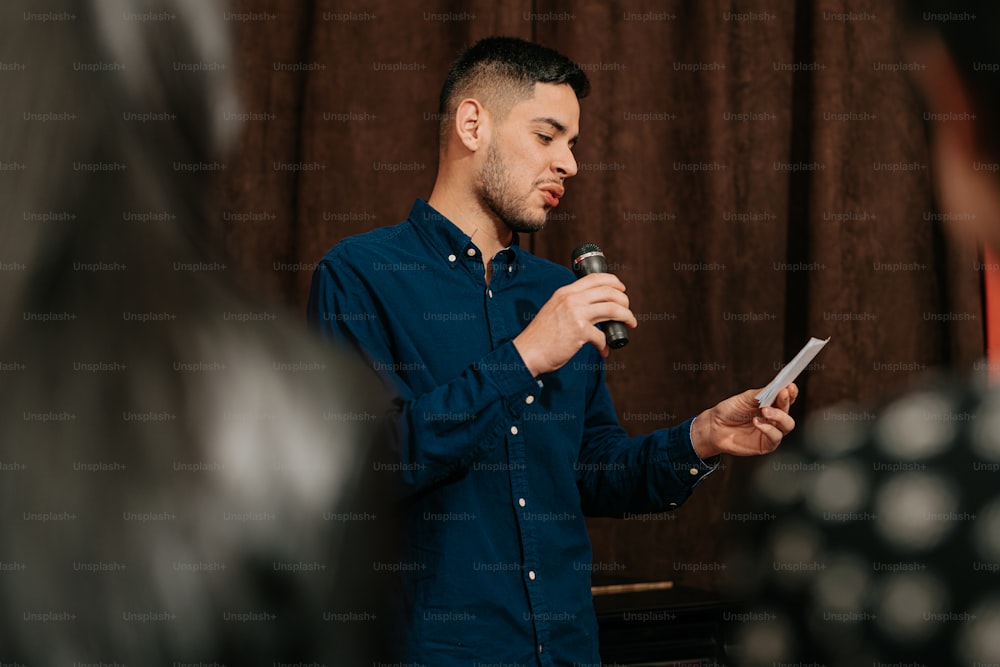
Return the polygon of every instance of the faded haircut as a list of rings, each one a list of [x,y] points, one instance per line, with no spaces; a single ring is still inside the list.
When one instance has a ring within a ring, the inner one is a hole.
[[[590,87],[586,73],[574,62],[559,52],[535,43],[512,37],[491,37],[481,40],[462,53],[452,65],[442,87],[439,100],[440,129],[442,145],[460,101],[471,97],[477,99],[498,119],[503,119],[515,103],[531,97],[536,83],[566,84],[572,88],[578,99],[586,98]]]

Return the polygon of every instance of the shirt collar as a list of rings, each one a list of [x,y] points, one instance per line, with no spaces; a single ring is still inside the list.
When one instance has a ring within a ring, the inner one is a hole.
[[[414,204],[408,218],[414,225],[417,231],[435,250],[442,258],[444,263],[452,267],[458,266],[462,257],[475,256],[482,262],[480,251],[471,238],[456,225],[422,199],[418,198]],[[510,246],[498,254],[510,264],[517,265],[517,254],[521,252],[518,233],[514,232]],[[474,254],[470,255],[470,249]]]

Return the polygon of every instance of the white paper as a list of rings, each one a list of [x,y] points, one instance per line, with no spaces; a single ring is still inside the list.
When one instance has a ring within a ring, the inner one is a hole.
[[[793,359],[793,360],[784,366],[770,383],[756,395],[761,407],[771,406],[774,402],[778,393],[795,380],[814,358],[830,339],[822,340],[812,337]]]

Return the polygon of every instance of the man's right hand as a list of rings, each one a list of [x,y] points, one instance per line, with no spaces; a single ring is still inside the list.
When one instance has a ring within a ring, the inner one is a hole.
[[[604,358],[609,352],[604,332],[594,325],[606,321],[621,321],[631,328],[637,327],[637,320],[629,308],[624,284],[612,273],[595,273],[583,277],[555,291],[530,324],[512,341],[529,370],[535,377],[556,370],[565,364],[588,342],[596,346]]]

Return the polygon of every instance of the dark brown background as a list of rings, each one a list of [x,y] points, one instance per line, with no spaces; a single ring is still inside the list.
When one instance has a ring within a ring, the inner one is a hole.
[[[579,172],[546,230],[525,242],[535,253],[562,264],[581,241],[601,244],[625,284],[641,322],[628,348],[613,355],[607,376],[623,425],[633,433],[678,422],[734,392],[766,383],[810,336],[833,338],[805,378],[796,418],[844,399],[872,405],[911,383],[921,368],[949,364],[967,371],[984,351],[980,279],[976,250],[954,244],[935,217],[924,118],[906,73],[882,67],[910,62],[901,55],[898,24],[890,3],[832,0],[785,2],[511,2],[501,11],[493,2],[349,3],[242,0],[231,13],[244,111],[274,117],[239,122],[244,132],[218,184],[216,223],[235,262],[247,270],[250,286],[302,314],[314,263],[338,239],[404,219],[415,197],[428,197],[436,168],[437,94],[448,65],[463,47],[486,35],[503,34],[532,39],[556,48],[583,65],[591,76],[593,94],[582,102]],[[591,522],[595,564],[619,575],[715,588],[721,579],[716,566],[753,461],[728,461],[679,512],[663,520]],[[877,166],[918,163],[915,171],[887,171]],[[938,321],[947,312],[966,319],[948,323]],[[690,164],[707,164],[712,169],[692,173]],[[812,69],[788,72],[794,62]],[[747,121],[736,114],[763,114]]]

